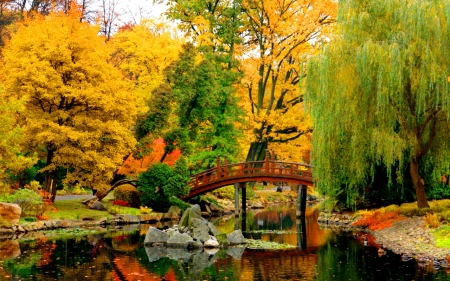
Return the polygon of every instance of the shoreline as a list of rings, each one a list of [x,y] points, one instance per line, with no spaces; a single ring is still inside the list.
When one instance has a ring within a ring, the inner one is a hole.
[[[400,255],[403,261],[407,261],[411,259],[416,259],[420,267],[432,266],[435,268],[450,268],[450,249],[442,248],[437,247],[435,243],[434,238],[430,230],[426,226],[423,217],[407,217],[403,220],[395,222],[389,227],[379,230],[371,230],[359,227],[354,227],[352,224],[355,220],[351,214],[332,214],[320,213],[318,220],[319,225],[323,227],[327,227],[352,231],[362,232],[372,236],[375,242],[374,246],[379,248],[378,252],[381,256],[387,250]]]

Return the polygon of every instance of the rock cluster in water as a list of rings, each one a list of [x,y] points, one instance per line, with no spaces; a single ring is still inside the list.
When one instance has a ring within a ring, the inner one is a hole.
[[[217,248],[221,246],[237,245],[246,243],[241,231],[237,230],[227,235],[219,231],[216,227],[201,216],[201,210],[199,205],[195,205],[186,210],[180,220],[179,224],[171,228],[164,230],[159,230],[150,226],[144,241],[144,246],[191,249],[202,248]]]

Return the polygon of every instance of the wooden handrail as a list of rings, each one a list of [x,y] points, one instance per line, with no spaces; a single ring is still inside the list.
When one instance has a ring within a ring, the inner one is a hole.
[[[239,162],[241,163],[228,164],[226,158],[224,165],[222,165],[219,156],[217,160],[217,167],[211,168],[192,176],[189,185],[191,187],[191,191],[214,183],[231,179],[236,178],[266,177],[281,177],[312,182],[312,178],[311,165],[293,162],[273,161],[269,158],[269,154],[266,152],[266,158],[262,161]]]

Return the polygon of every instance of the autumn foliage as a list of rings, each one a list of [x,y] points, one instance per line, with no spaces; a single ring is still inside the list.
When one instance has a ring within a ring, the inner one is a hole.
[[[378,210],[373,212],[368,212],[362,215],[359,220],[353,223],[354,227],[355,226],[365,227],[371,230],[378,230],[386,228],[392,226],[392,223],[404,219],[402,216],[400,216],[398,211],[389,212],[385,212]]]
[[[131,176],[136,175],[146,170],[151,164],[158,163],[164,153],[165,144],[162,138],[155,139],[149,147],[152,151],[150,154],[145,156],[140,159],[137,159],[130,155],[123,164],[117,173],[122,175]],[[164,163],[169,164],[167,165],[172,166],[175,162],[181,155],[181,151],[177,149],[166,156]]]

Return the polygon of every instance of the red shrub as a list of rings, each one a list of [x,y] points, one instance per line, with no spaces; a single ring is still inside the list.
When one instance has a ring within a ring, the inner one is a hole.
[[[396,221],[402,220],[405,219],[398,214],[400,213],[396,211],[394,212],[381,212],[378,210],[373,213],[363,215],[359,220],[353,223],[354,226],[368,227],[371,230],[377,230],[386,228],[392,226],[392,223]]]
[[[117,199],[115,200],[114,200],[112,204],[115,205],[127,207],[131,206],[126,202],[126,201],[118,199]]]

